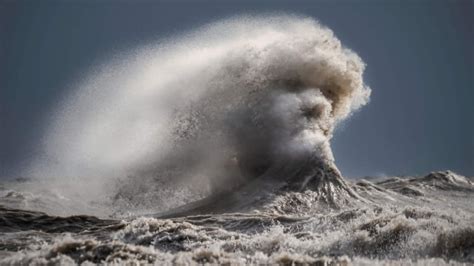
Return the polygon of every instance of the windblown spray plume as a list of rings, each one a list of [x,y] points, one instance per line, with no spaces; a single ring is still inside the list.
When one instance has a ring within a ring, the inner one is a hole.
[[[335,126],[369,101],[370,90],[363,82],[364,63],[353,51],[343,47],[332,31],[311,19],[286,16],[263,17],[240,17],[208,25],[182,37],[173,38],[157,46],[148,46],[103,66],[78,88],[60,108],[44,141],[48,162],[55,160],[57,167],[53,167],[42,158],[33,164],[29,174],[47,177],[60,177],[59,184],[68,178],[90,184],[90,188],[85,189],[95,200],[98,194],[103,195],[111,183],[125,176],[131,177],[134,185],[143,183],[144,176],[153,176],[155,183],[160,181],[161,189],[150,191],[149,183],[140,192],[143,196],[147,191],[159,195],[164,185],[190,189],[185,197],[189,200],[220,190],[223,184],[239,185],[248,180],[270,175],[274,179],[292,179],[303,166],[307,172],[298,175],[313,174],[328,167],[336,170],[329,142]]]

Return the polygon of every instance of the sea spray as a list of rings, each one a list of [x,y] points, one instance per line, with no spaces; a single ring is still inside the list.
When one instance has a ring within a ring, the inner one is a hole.
[[[334,128],[369,100],[370,90],[363,82],[364,63],[355,53],[344,47],[329,29],[310,18],[283,15],[261,17],[243,16],[213,23],[186,34],[138,48],[103,65],[97,73],[93,73],[59,107],[44,138],[44,156],[35,159],[25,175],[38,177],[49,186],[62,186],[57,189],[67,197],[76,196],[101,203],[112,198],[135,207],[150,201],[158,209],[174,207],[163,202],[186,203],[227,189],[232,189],[262,176],[266,178],[292,180],[304,187],[320,170],[333,169],[329,173],[323,172],[331,182],[340,175],[334,163],[330,142]],[[166,191],[175,191],[173,200]],[[301,174],[300,168],[307,169]]]

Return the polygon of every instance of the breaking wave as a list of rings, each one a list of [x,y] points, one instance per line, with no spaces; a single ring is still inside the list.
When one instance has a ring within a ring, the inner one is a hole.
[[[325,177],[332,183],[325,192],[344,184],[334,163],[330,142],[335,127],[369,100],[370,90],[363,82],[364,63],[355,53],[343,46],[330,29],[309,18],[290,16],[248,17],[235,18],[211,24],[181,36],[135,50],[97,68],[59,108],[44,139],[44,155],[36,159],[24,175],[38,177],[49,187],[57,185],[65,197],[87,198],[99,204],[112,199],[115,206],[147,209],[146,204],[153,204],[156,211],[174,207],[169,202],[178,205],[238,187],[256,179],[288,180],[296,187],[305,187],[310,179]]]

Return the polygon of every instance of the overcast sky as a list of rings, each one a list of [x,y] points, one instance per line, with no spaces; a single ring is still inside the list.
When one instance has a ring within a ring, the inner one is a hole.
[[[160,1],[10,1],[0,0],[0,157],[1,177],[15,175],[15,169],[23,167],[28,160],[39,152],[38,144],[44,130],[46,120],[57,103],[69,91],[71,83],[79,79],[93,66],[108,59],[116,53],[157,41],[164,36],[190,30],[208,22],[234,15],[277,11],[311,16],[333,30],[343,44],[357,52],[367,65],[365,80],[373,90],[371,102],[337,130],[332,144],[337,163],[344,175],[348,176],[424,174],[434,170],[450,169],[465,175],[474,176],[474,83],[473,79],[474,43],[474,1],[368,1]]]

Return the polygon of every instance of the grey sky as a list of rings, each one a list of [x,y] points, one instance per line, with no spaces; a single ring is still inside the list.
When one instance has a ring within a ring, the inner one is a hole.
[[[61,1],[0,1],[0,158],[1,176],[10,176],[30,158],[38,152],[38,143],[43,132],[44,122],[57,102],[67,93],[71,83],[81,78],[88,69],[117,52],[158,40],[162,37],[188,30],[217,19],[245,13],[284,12],[311,16],[332,29],[345,45],[357,52],[367,64],[365,80],[373,89],[371,102],[337,130],[332,144],[338,166],[346,176],[420,174],[435,170],[450,169],[465,175],[474,175],[474,82],[473,78],[474,48],[474,1],[227,1]]]

